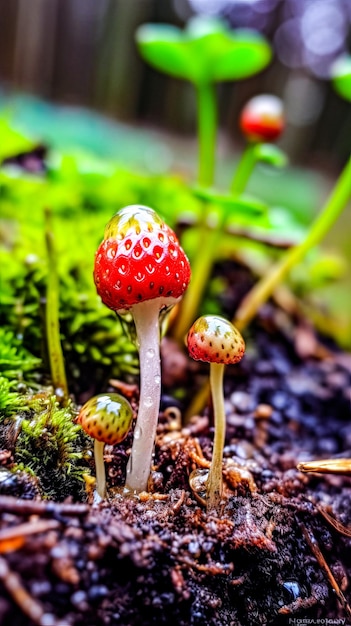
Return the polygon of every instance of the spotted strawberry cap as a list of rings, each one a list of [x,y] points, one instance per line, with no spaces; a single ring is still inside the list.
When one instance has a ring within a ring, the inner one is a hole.
[[[182,296],[189,283],[191,273],[189,261],[172,229],[168,227],[152,208],[132,204],[120,210],[110,221],[106,227],[104,238],[97,251],[95,259],[94,279],[98,293],[105,304],[115,311],[128,309],[139,302],[162,297],[178,299]]]
[[[131,425],[133,414],[132,408],[128,400],[119,394],[114,393],[97,395],[88,400],[82,407],[78,416],[78,422],[86,432],[93,438],[104,443],[114,445],[121,442],[125,438],[129,431]]]
[[[215,363],[232,364],[239,362],[243,357],[245,350],[245,344],[243,338],[238,330],[227,320],[219,316],[213,315],[208,315],[200,317],[196,320],[190,329],[187,336],[187,344],[190,356],[196,360]]]

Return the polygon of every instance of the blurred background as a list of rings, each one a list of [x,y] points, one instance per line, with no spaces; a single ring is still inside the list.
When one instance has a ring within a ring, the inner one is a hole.
[[[165,131],[185,140],[195,140],[195,95],[191,85],[156,72],[141,60],[135,45],[134,34],[137,27],[144,22],[167,22],[182,27],[191,16],[199,13],[224,17],[232,27],[247,27],[256,29],[267,37],[274,49],[274,58],[268,69],[248,80],[218,85],[221,133],[220,149],[225,155],[242,142],[237,126],[238,113],[246,100],[257,93],[270,92],[284,99],[288,124],[282,144],[293,163],[318,169],[332,176],[339,171],[349,153],[351,129],[351,107],[335,94],[328,80],[331,63],[343,53],[349,51],[351,24],[351,0],[29,0],[0,0],[0,86],[2,102],[6,104],[14,93],[36,96],[47,102],[88,108],[123,124],[120,130],[128,128],[129,124]],[[21,99],[11,102],[19,117],[30,119],[47,135],[52,121],[49,110],[27,98],[25,108]],[[77,116],[68,118],[66,132],[80,121]],[[98,118],[94,118],[97,132],[102,132]],[[106,151],[110,149],[106,138]]]
[[[336,93],[329,77],[334,60],[351,51],[351,0],[0,0],[0,164],[0,203],[6,245],[17,237],[12,222],[19,219],[19,209],[28,246],[42,234],[42,206],[51,205],[61,223],[62,244],[68,264],[85,263],[87,280],[91,283],[90,255],[107,219],[120,205],[140,203],[152,206],[174,224],[177,218],[201,211],[191,189],[197,175],[196,95],[193,85],[155,70],[140,57],[135,40],[136,28],[145,23],[167,23],[183,29],[190,18],[199,14],[223,18],[231,28],[253,28],[266,37],[273,49],[273,59],[265,70],[245,80],[218,83],[219,123],[215,183],[217,191],[227,190],[246,143],[238,127],[239,114],[246,101],[257,94],[270,93],[283,99],[287,125],[278,145],[288,155],[289,165],[281,168],[259,163],[248,183],[248,193],[269,207],[269,229],[284,240],[298,242],[322,207],[350,154],[351,105]],[[351,347],[351,259],[350,228],[351,208],[349,204],[322,244],[322,259],[317,249],[290,277],[293,290],[321,311],[320,326],[335,335],[341,344]],[[36,155],[35,166],[42,165],[39,177],[29,175],[19,157],[42,143],[43,155]],[[75,249],[76,221],[87,230],[86,251]],[[15,301],[23,286],[14,280],[15,287],[9,286],[8,302]],[[261,246],[266,261],[279,256],[279,249]],[[248,225],[257,233],[261,227],[255,216]],[[13,265],[13,275],[23,272]],[[74,227],[67,228],[65,218]]]

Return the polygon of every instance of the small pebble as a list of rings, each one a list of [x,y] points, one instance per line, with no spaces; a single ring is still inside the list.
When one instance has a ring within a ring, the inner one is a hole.
[[[338,389],[346,387],[349,383],[349,377],[347,373],[345,372],[339,371],[335,371],[330,373],[326,376],[326,381],[328,385],[335,389]]]
[[[332,437],[329,437],[325,438],[320,438],[318,442],[318,447],[320,451],[326,453],[331,454],[335,454],[338,450],[338,445],[336,440]]]
[[[268,419],[272,416],[273,410],[272,406],[270,404],[260,403],[262,404],[258,404],[255,411],[254,416],[257,419]]]
[[[259,359],[255,365],[255,372],[260,375],[262,376],[266,375],[270,375],[274,373],[274,368],[273,363],[269,360],[265,360]]]
[[[88,592],[88,597],[90,601],[94,602],[98,601],[102,599],[108,595],[108,588],[104,585],[92,585]]]
[[[250,394],[246,392],[242,391],[236,391],[231,394],[230,398],[231,402],[237,410],[241,413],[247,413],[254,410],[254,400]]]
[[[234,413],[233,413],[227,416],[227,423],[228,425],[236,428],[241,427],[245,427],[246,423],[246,416],[239,415]]]
[[[271,403],[274,408],[278,410],[281,410],[285,408],[289,403],[290,398],[289,397],[284,391],[277,391],[272,394],[271,399]]]
[[[84,611],[88,609],[87,596],[86,592],[82,590],[77,590],[71,597],[71,601],[73,605],[74,606],[78,609],[82,611]]]

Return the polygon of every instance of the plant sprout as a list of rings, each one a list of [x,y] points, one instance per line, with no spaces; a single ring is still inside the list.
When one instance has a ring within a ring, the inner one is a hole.
[[[256,314],[259,309],[269,298],[277,287],[297,264],[301,262],[308,252],[322,241],[348,203],[351,197],[351,157],[343,170],[323,208],[309,228],[305,237],[302,242],[288,250],[281,258],[250,291],[241,303],[236,312],[233,322],[241,331],[247,326]]]
[[[212,460],[206,487],[207,497],[207,510],[218,510],[222,494],[222,469],[223,451],[225,439],[225,418],[223,384],[224,365],[238,363],[242,358],[245,351],[245,343],[239,331],[228,321],[221,317],[213,315],[206,315],[197,319],[190,329],[187,336],[187,342],[189,353],[192,358],[210,363],[210,382],[214,414],[214,439]]]
[[[333,85],[335,90],[340,96],[349,101],[351,101],[351,55],[345,54],[340,57],[336,60],[332,66],[331,71],[331,76]]]
[[[174,233],[151,208],[134,205],[121,209],[110,221],[106,227],[104,238],[97,251],[95,260],[94,277],[97,290],[103,302],[110,308],[120,314],[128,312],[133,316],[138,342],[140,366],[140,401],[132,449],[127,468],[126,488],[134,492],[146,491],[149,475],[158,417],[161,387],[160,346],[160,329],[159,322],[160,312],[174,305],[180,300],[190,281],[190,267],[189,262]]]
[[[277,287],[297,264],[301,262],[308,252],[322,241],[351,199],[351,156],[347,162],[322,210],[311,225],[303,241],[289,250],[253,288],[244,299],[236,313],[234,321],[241,329],[245,328],[256,314],[258,310],[268,299]],[[333,85],[338,94],[351,102],[351,55],[343,55],[332,65],[331,75]]]
[[[231,30],[224,21],[203,16],[197,16],[189,20],[184,31],[168,24],[144,24],[136,32],[136,41],[142,57],[157,69],[174,77],[187,80],[193,84],[197,92],[198,118],[199,164],[198,181],[200,185],[211,186],[214,178],[215,158],[215,149],[218,117],[216,100],[215,83],[243,79],[255,74],[265,68],[271,59],[271,49],[264,37],[257,32],[246,29]]]
[[[208,224],[205,234],[204,254],[197,256],[194,261],[192,283],[181,304],[181,313],[178,317],[173,333],[175,338],[180,341],[197,313],[217,255],[220,248],[221,239],[230,221],[234,220],[236,215],[241,221],[244,215],[246,219],[256,220],[268,213],[268,207],[262,202],[250,196],[245,194],[245,189],[254,168],[258,162],[263,162],[278,168],[285,166],[287,161],[285,154],[276,146],[271,143],[282,133],[285,124],[282,101],[278,98],[269,94],[264,94],[251,99],[243,108],[240,118],[240,126],[248,142],[236,168],[229,193],[220,193],[214,189],[200,187],[194,188],[194,193],[206,204],[212,203],[217,209],[217,223],[211,230]]]
[[[240,128],[247,141],[247,146],[242,155],[234,174],[230,190],[232,195],[237,195],[242,193],[245,189],[248,181],[257,162],[264,161],[276,166],[280,167],[286,164],[286,158],[283,152],[271,144],[281,136],[285,126],[285,121],[282,100],[276,96],[269,94],[261,94],[252,98],[246,103],[241,112],[239,123]]]

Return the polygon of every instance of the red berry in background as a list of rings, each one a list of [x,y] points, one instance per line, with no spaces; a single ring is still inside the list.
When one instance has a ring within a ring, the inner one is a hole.
[[[285,121],[283,107],[283,103],[281,99],[273,95],[264,94],[255,97],[249,100],[242,110],[239,122],[240,127],[243,133],[249,141],[260,142],[272,142],[278,139],[283,131],[285,126]]]
[[[94,278],[97,290],[103,302],[114,311],[125,310],[142,301],[159,298],[170,299],[170,305],[181,297],[190,280],[190,267],[189,262],[175,234],[151,208],[134,205],[126,207],[118,212],[110,221],[105,230],[104,238],[97,251],[95,259]]]

